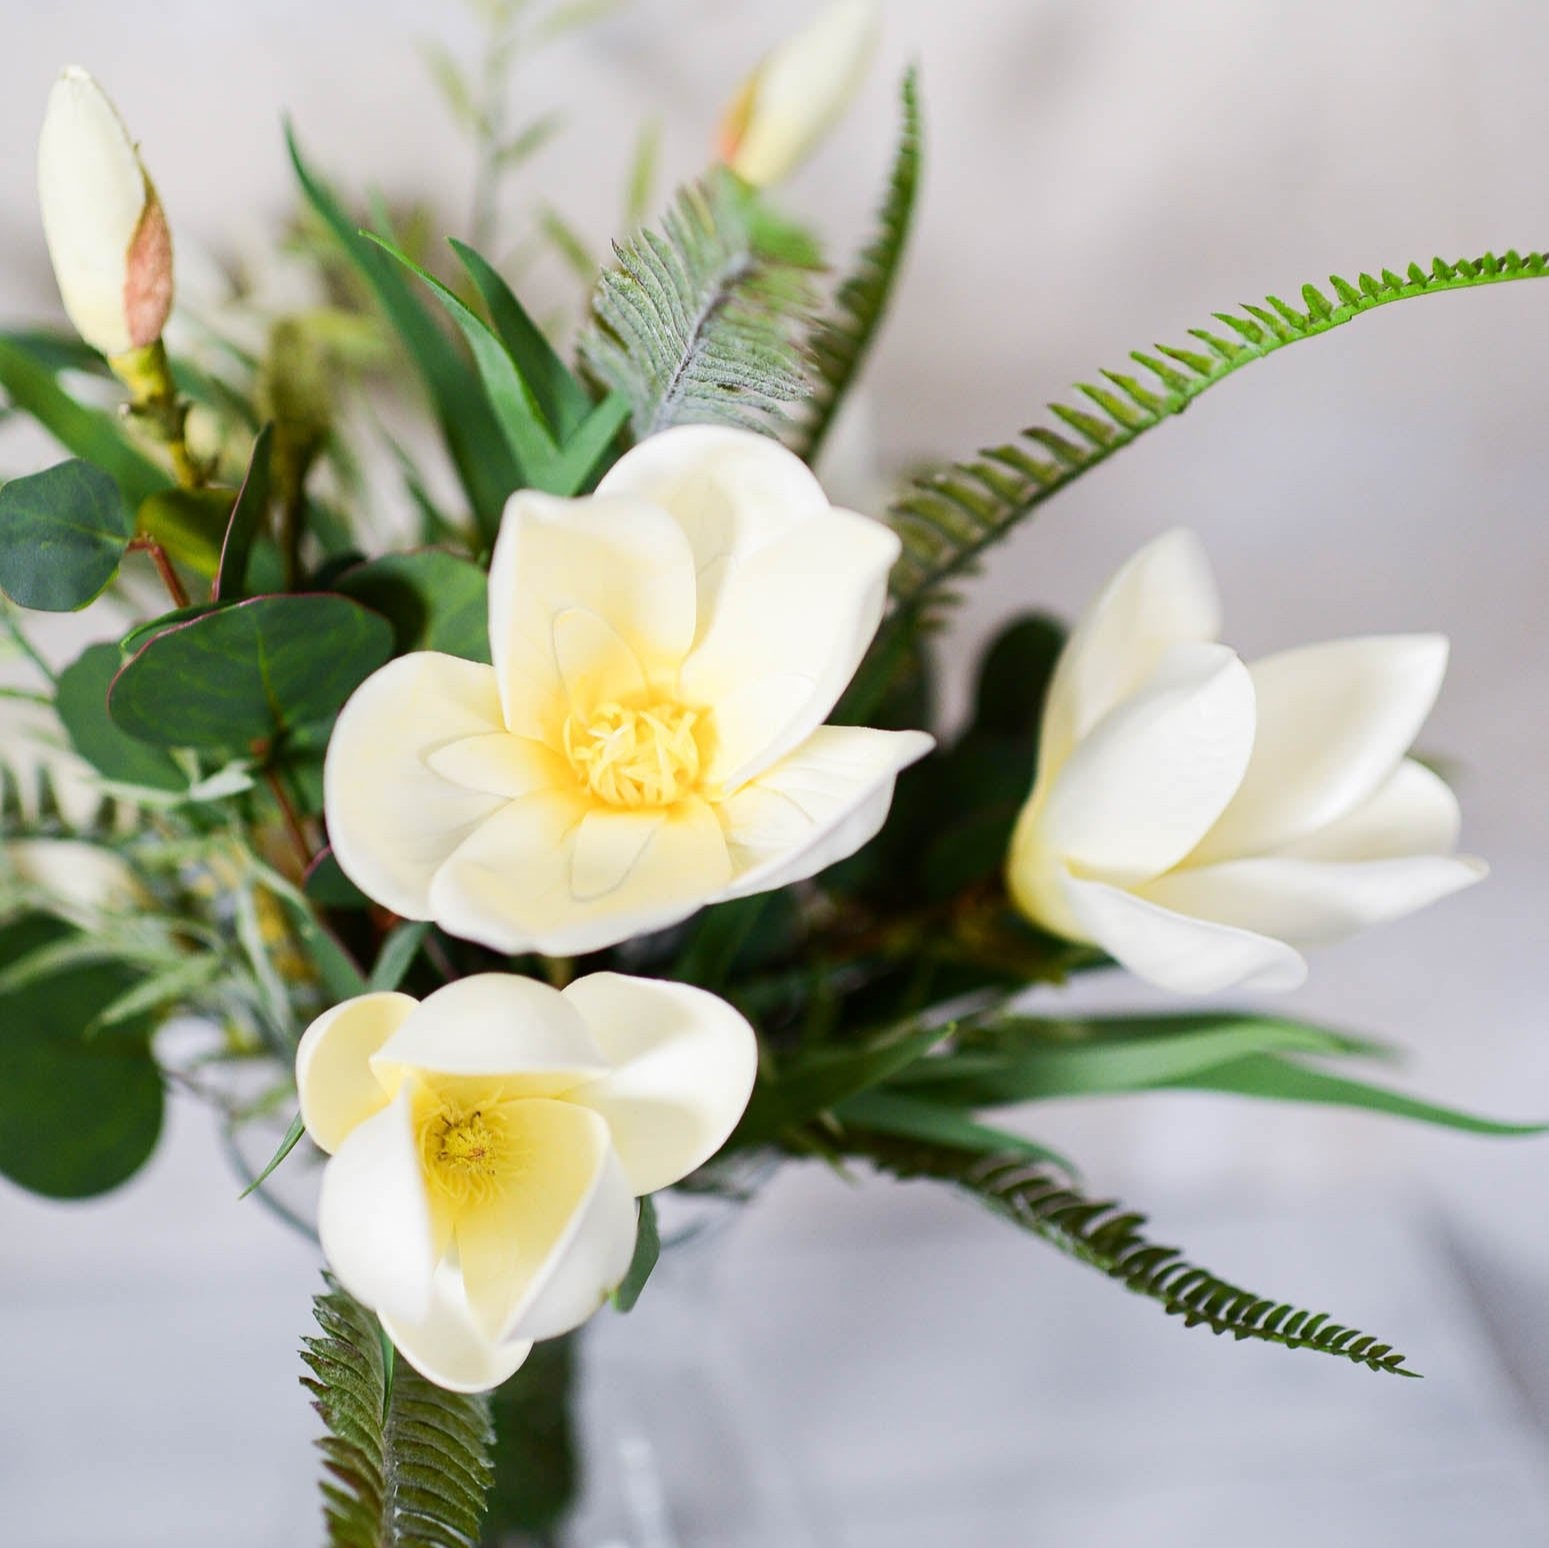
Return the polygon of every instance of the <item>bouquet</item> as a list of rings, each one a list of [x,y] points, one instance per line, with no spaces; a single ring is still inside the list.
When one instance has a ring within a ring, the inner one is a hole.
[[[1458,848],[1459,803],[1413,746],[1444,679],[1448,644],[1433,634],[1338,639],[1245,663],[1227,643],[1207,556],[1189,531],[1158,533],[1076,617],[1019,616],[983,652],[969,723],[948,738],[937,727],[935,645],[975,567],[1049,499],[1246,366],[1397,301],[1544,276],[1549,258],[1515,252],[1362,273],[1234,311],[1079,385],[1032,427],[967,458],[914,471],[883,510],[844,510],[826,494],[822,460],[889,306],[915,214],[924,140],[918,74],[902,80],[898,140],[870,242],[837,271],[778,185],[833,126],[866,65],[878,19],[868,0],[838,0],[759,64],[727,112],[716,161],[653,213],[652,136],[641,137],[622,238],[603,267],[551,212],[530,236],[578,268],[590,294],[578,331],[522,301],[523,256],[497,253],[493,189],[553,128],[505,123],[501,73],[532,36],[586,19],[588,9],[481,0],[491,48],[484,100],[454,59],[434,62],[484,168],[470,241],[433,248],[413,212],[358,207],[288,138],[303,207],[283,262],[308,277],[307,303],[266,307],[261,288],[174,314],[174,225],[120,116],[89,74],[69,68],[52,89],[39,146],[42,223],[73,334],[29,327],[0,334],[0,390],[68,455],[0,486],[0,617],[12,654],[0,865],[0,1173],[39,1195],[84,1198],[124,1183],[154,1150],[169,1084],[216,1105],[247,1189],[316,1233],[326,1265],[305,1379],[326,1424],[324,1506],[331,1543],[477,1543],[556,1528],[569,1485],[521,1455],[534,1424],[565,1427],[567,1342],[607,1305],[624,1314],[651,1291],[666,1192],[740,1198],[777,1163],[868,1169],[953,1190],[1190,1326],[1407,1375],[1406,1357],[1381,1338],[1236,1283],[1147,1238],[1144,1217],[1100,1196],[1005,1110],[1068,1094],[1194,1089],[1264,1100],[1348,1105],[1489,1134],[1540,1132],[1403,1095],[1349,1070],[1381,1046],[1327,1027],[1222,1005],[1227,990],[1295,990],[1311,949],[1437,901],[1485,876]],[[1156,988],[1145,1014],[1070,1016],[1058,988],[1075,975],[1118,971]],[[85,611],[91,643],[62,661],[38,647],[32,614]],[[382,535],[373,488],[407,494],[414,530]],[[279,1191],[297,1173],[320,1178],[314,1222]]]

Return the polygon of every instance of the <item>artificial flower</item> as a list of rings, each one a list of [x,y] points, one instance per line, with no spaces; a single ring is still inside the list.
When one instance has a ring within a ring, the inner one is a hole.
[[[770,52],[741,87],[721,123],[721,161],[754,186],[768,186],[784,180],[804,161],[846,109],[863,81],[879,37],[881,16],[877,0],[832,0],[817,17]]]
[[[506,952],[583,953],[674,924],[708,903],[787,886],[853,853],[882,826],[898,771],[931,748],[926,734],[823,724],[876,632],[899,539],[879,522],[833,507],[799,457],[752,431],[683,426],[645,441],[617,462],[592,497],[568,501],[525,490],[509,501],[491,564],[489,614],[493,667],[427,651],[397,658],[362,684],[340,715],[326,756],[325,797],[330,838],[340,866],[367,895],[404,917],[434,920],[448,932]]]
[[[449,1390],[478,1391],[499,1384],[523,1362],[533,1341],[563,1334],[590,1317],[619,1283],[631,1262],[637,1227],[635,1198],[671,1185],[716,1154],[746,1107],[756,1070],[757,1040],[746,1020],[716,996],[688,986],[601,973],[576,980],[562,992],[523,977],[487,973],[455,981],[420,1002],[402,993],[370,993],[332,1008],[309,1027],[297,1052],[297,1082],[305,1130],[328,1155],[319,1204],[319,1234],[330,1267],[349,1293],[376,1311],[398,1350],[424,1376]]]
[[[112,359],[158,341],[171,308],[173,292],[171,236],[162,207],[126,127],[110,100],[89,73],[73,65],[62,72],[50,93],[38,148],[38,184],[45,236],[65,309],[81,338]]]
[[[1037,780],[1016,824],[1008,866],[1009,890],[1026,915],[1061,936],[1094,943],[1142,978],[1179,992],[1208,992],[1239,983],[1270,990],[1296,987],[1307,973],[1300,948],[1340,939],[1368,925],[1406,914],[1482,878],[1483,863],[1453,854],[1460,824],[1457,801],[1441,778],[1405,755],[1440,690],[1448,642],[1436,635],[1363,637],[1292,649],[1248,665],[1218,640],[1219,606],[1207,561],[1194,535],[1176,530],[1142,549],[1107,585],[1064,647],[1045,705]]]

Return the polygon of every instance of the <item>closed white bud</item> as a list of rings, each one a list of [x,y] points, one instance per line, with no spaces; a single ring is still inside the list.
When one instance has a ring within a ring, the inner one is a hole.
[[[44,232],[65,309],[81,338],[111,358],[145,347],[159,339],[171,308],[173,292],[172,243],[164,212],[128,131],[110,100],[87,72],[73,65],[63,71],[51,91],[39,140],[38,163],[39,194]]]

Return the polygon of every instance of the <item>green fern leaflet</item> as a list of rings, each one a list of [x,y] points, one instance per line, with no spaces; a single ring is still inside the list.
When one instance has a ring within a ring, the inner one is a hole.
[[[328,1476],[322,1484],[329,1548],[476,1548],[492,1476],[490,1453],[493,1437],[487,1397],[451,1393],[434,1386],[396,1357],[373,1316],[329,1279],[327,1292],[314,1299],[314,1311],[323,1336],[304,1339],[303,1359],[313,1374],[302,1379],[329,1431],[319,1442]]]
[[[1385,268],[1378,277],[1362,273],[1357,284],[1332,276],[1333,301],[1310,283],[1302,289],[1304,312],[1271,295],[1263,306],[1243,305],[1239,313],[1214,313],[1223,330],[1192,329],[1189,334],[1203,349],[1160,345],[1131,355],[1146,376],[1103,371],[1107,385],[1076,384],[1089,408],[1053,403],[1049,409],[1061,427],[1033,426],[1015,440],[916,481],[895,505],[889,517],[905,544],[891,581],[900,619],[923,616],[953,600],[943,589],[972,571],[980,555],[1053,495],[1158,424],[1184,411],[1197,397],[1244,366],[1303,339],[1314,337],[1390,302],[1545,275],[1549,265],[1545,254],[1510,252],[1451,263],[1436,258],[1428,271],[1412,263],[1403,277]]]
[[[1101,1271],[1131,1291],[1155,1301],[1190,1327],[1205,1326],[1213,1332],[1336,1356],[1378,1371],[1414,1377],[1401,1353],[1358,1330],[1240,1288],[1185,1260],[1176,1249],[1151,1243],[1141,1233],[1146,1217],[1119,1209],[1112,1201],[1092,1201],[1049,1172],[1020,1156],[983,1156],[956,1148],[850,1132],[845,1149],[899,1179],[943,1181],[969,1193],[994,1212],[1029,1231],[1071,1257]]]

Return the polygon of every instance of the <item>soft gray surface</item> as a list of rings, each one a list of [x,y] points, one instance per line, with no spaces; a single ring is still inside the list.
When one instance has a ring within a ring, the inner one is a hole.
[[[1096,1183],[1158,1207],[1166,1230],[1225,1272],[1327,1305],[1412,1349],[1429,1382],[1389,1383],[1326,1363],[1192,1340],[1048,1255],[938,1204],[879,1188],[847,1196],[819,1176],[785,1185],[737,1244],[736,1279],[777,1409],[794,1413],[826,1487],[849,1501],[846,1545],[1225,1540],[1423,1545],[1541,1538],[1540,1457],[1510,1393],[1549,1409],[1542,1322],[1549,1244],[1541,1225],[1545,1144],[1471,1141],[1365,1120],[1182,1098],[1039,1113],[1039,1132],[1080,1155]],[[892,119],[887,74],[910,55],[925,66],[932,159],[919,247],[869,394],[877,436],[889,458],[965,449],[1026,422],[1067,383],[1235,302],[1342,272],[1543,239],[1548,18],[1524,3],[1052,0],[893,0],[887,64],[844,133],[790,195],[852,236],[871,205]],[[1526,285],[1394,308],[1252,370],[1078,488],[1002,551],[964,618],[957,659],[1018,605],[1076,605],[1138,543],[1180,520],[1200,529],[1219,565],[1232,640],[1250,653],[1343,633],[1436,627],[1453,636],[1454,668],[1425,745],[1460,762],[1468,845],[1496,867],[1490,882],[1416,919],[1320,956],[1293,1009],[1399,1038],[1416,1050],[1411,1083],[1460,1102],[1520,1116],[1549,1112],[1544,1009],[1549,538],[1542,378],[1549,290]],[[10,1536],[35,1545],[305,1541],[308,1421],[292,1379],[312,1270],[304,1252],[234,1195],[197,1118],[183,1117],[152,1172],[119,1200],[62,1210],[0,1191],[1,1385],[0,1486]],[[217,6],[186,0],[11,1],[0,67],[0,313],[32,315],[53,305],[32,206],[31,143],[52,70],[75,58],[104,77],[139,133],[180,239],[236,248],[287,206],[275,112],[288,107],[320,162],[354,179],[457,199],[467,166],[411,51],[421,34],[464,35],[461,11],[393,0]],[[537,165],[516,201],[545,192],[600,240],[608,231],[626,153],[614,137],[649,105],[666,109],[669,166],[692,171],[729,84],[778,26],[767,7],[716,0],[638,0],[624,19],[560,55],[532,84],[535,107],[566,103],[575,127]],[[1435,1261],[1443,1240],[1462,1246],[1483,1316]],[[1083,988],[1084,1000],[1154,1002],[1119,982]]]

